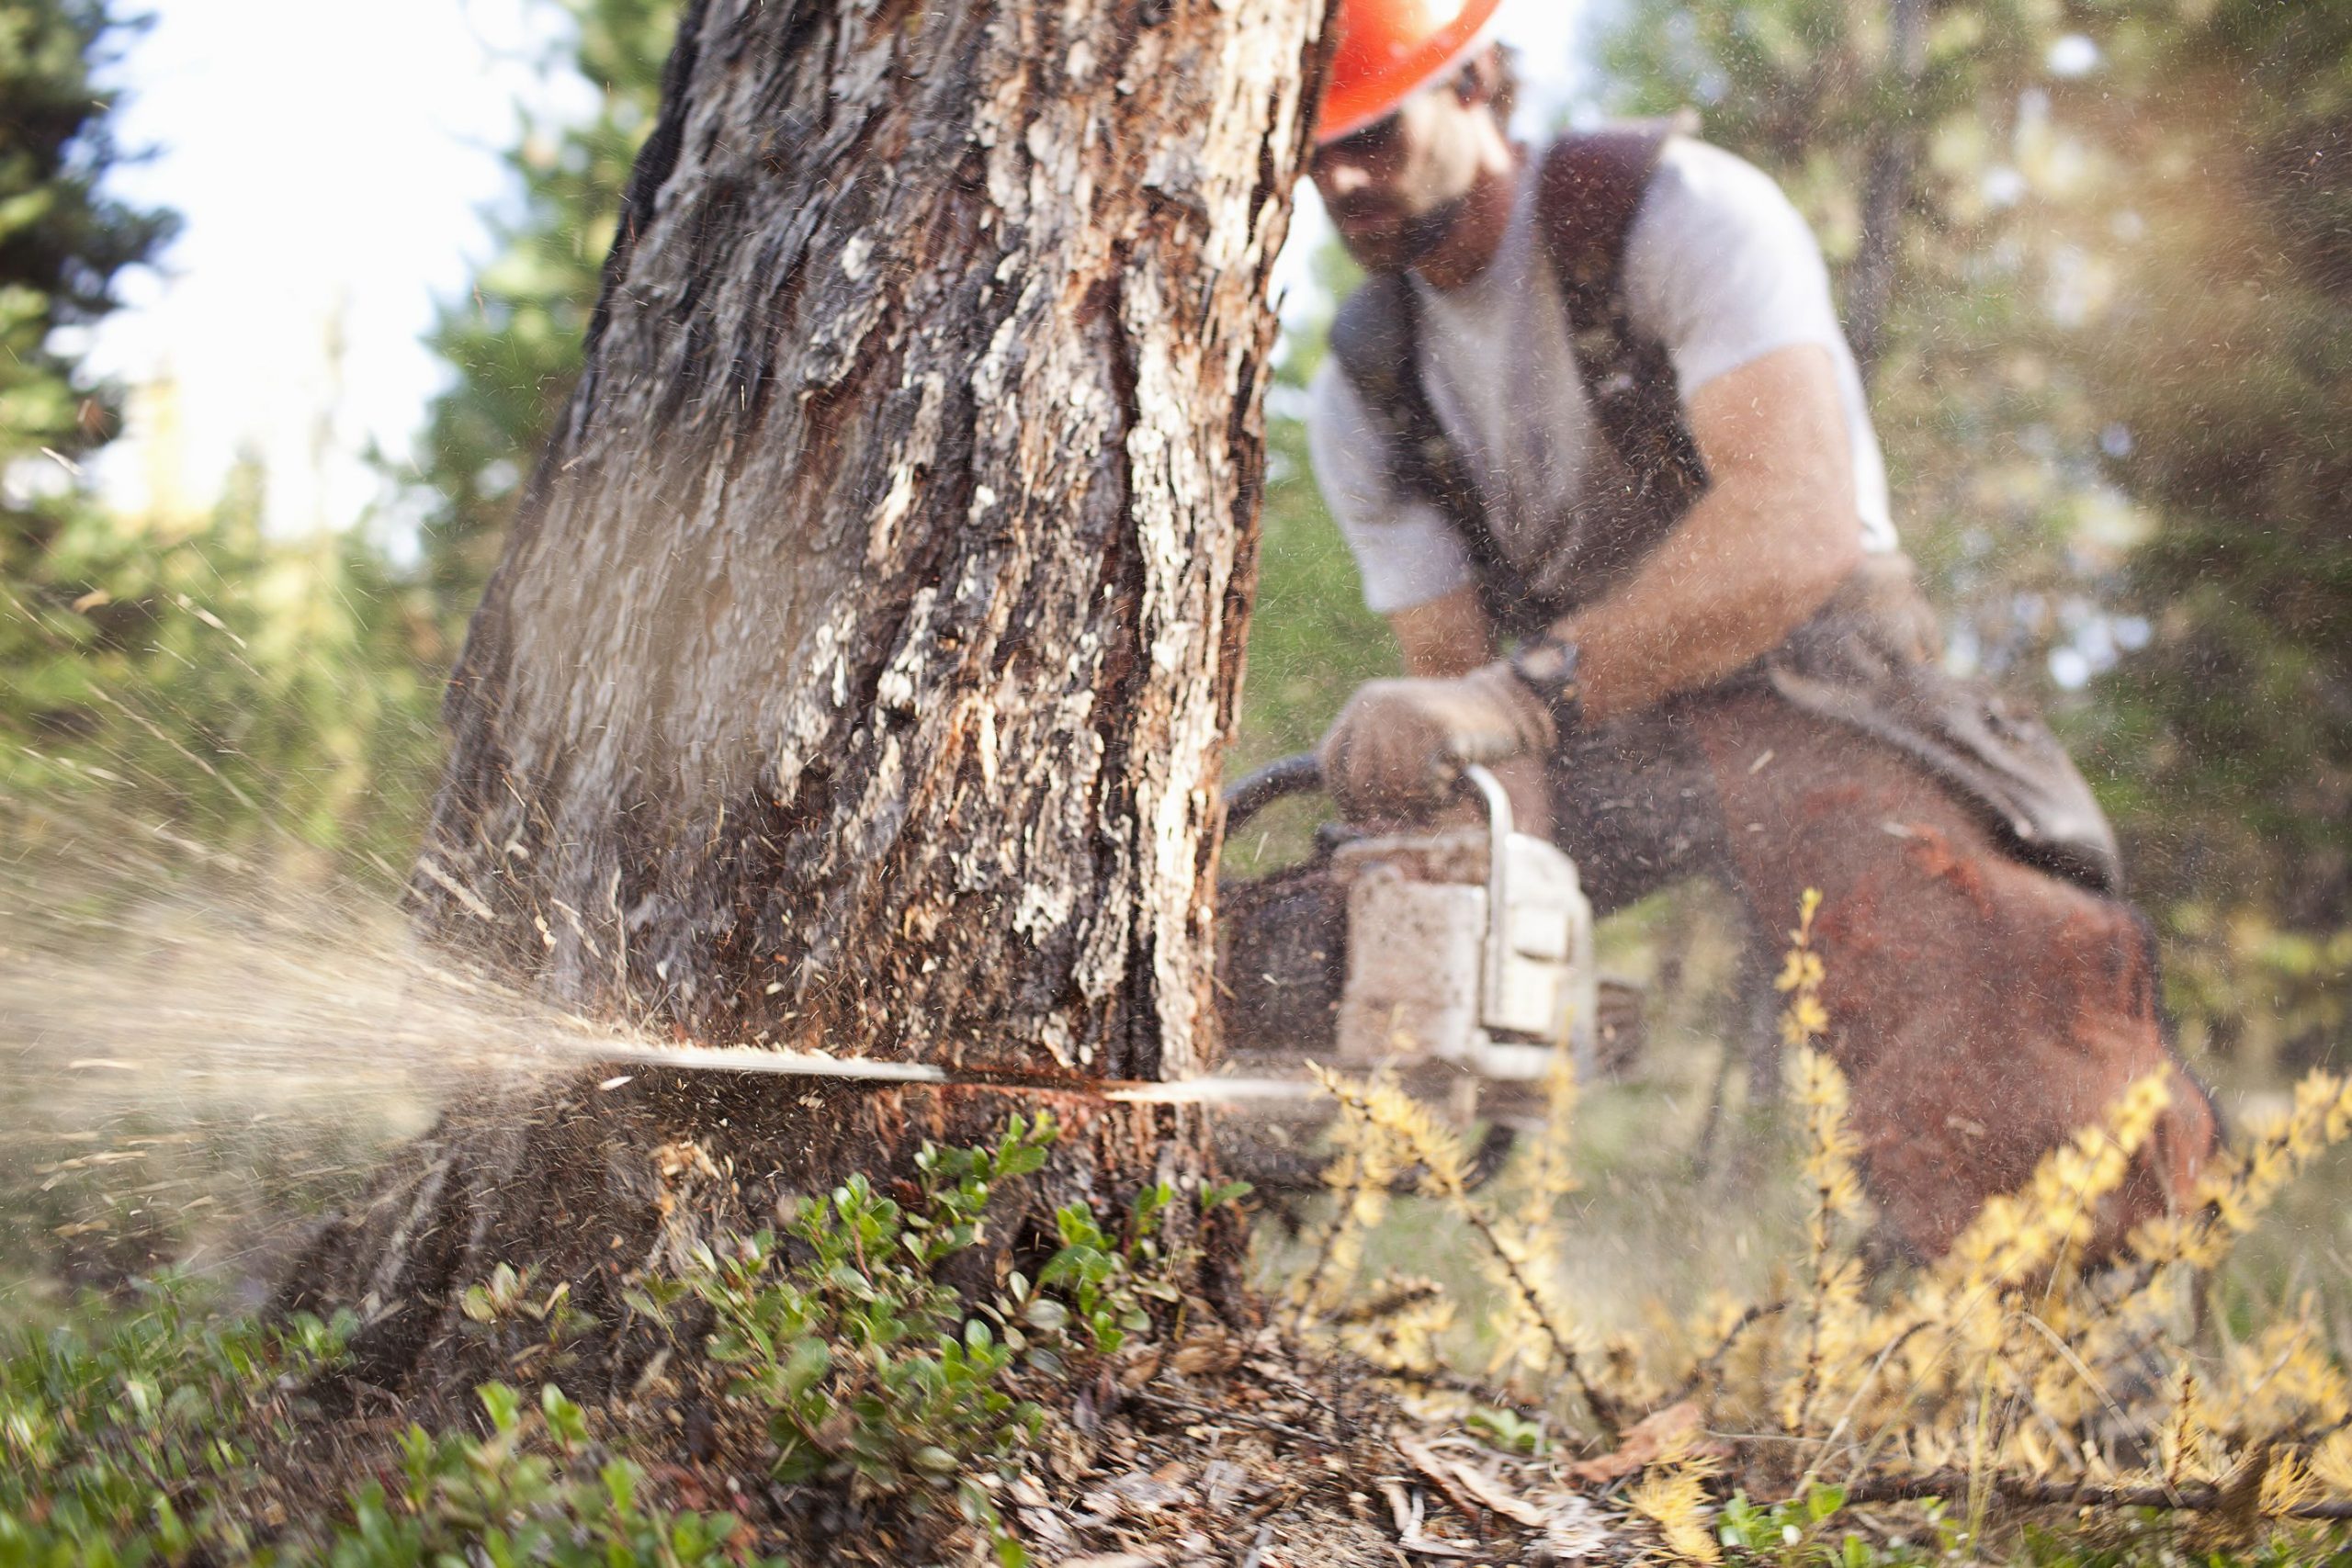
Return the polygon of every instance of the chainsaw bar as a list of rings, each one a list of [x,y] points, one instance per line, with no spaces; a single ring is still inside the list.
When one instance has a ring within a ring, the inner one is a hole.
[[[680,1069],[849,1081],[988,1088],[999,1090],[1088,1094],[1123,1102],[1159,1104],[1245,1104],[1256,1102],[1306,1101],[1324,1097],[1324,1091],[1312,1081],[1272,1077],[1211,1077],[1162,1081],[1044,1082],[949,1071],[933,1065],[826,1055],[752,1046],[662,1045],[623,1041],[568,1040],[543,1043],[531,1054],[540,1056],[559,1056],[582,1063],[628,1064]]]

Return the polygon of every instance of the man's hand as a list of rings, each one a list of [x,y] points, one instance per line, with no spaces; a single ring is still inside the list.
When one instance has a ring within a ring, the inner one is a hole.
[[[1376,680],[1361,686],[1317,748],[1324,784],[1344,818],[1351,821],[1423,816],[1443,805],[1464,762],[1492,764],[1547,752],[1555,740],[1553,720],[1539,698],[1503,663],[1495,661],[1459,677]]]

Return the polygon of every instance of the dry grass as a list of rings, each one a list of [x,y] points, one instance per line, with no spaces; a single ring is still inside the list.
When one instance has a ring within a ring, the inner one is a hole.
[[[1993,1203],[1940,1263],[1919,1270],[1871,1269],[1862,1256],[1868,1210],[1854,1168],[1842,1077],[1811,1044],[1824,1028],[1808,908],[1800,911],[1781,983],[1795,1138],[1781,1165],[1795,1219],[1741,1215],[1728,1234],[1779,1244],[1777,1269],[1724,1246],[1725,1218],[1665,1157],[1589,1137],[1582,1192],[1566,1170],[1564,1128],[1498,1192],[1465,1192],[1455,1135],[1385,1084],[1337,1082],[1342,1170],[1421,1172],[1421,1201],[1337,1206],[1307,1243],[1328,1258],[1363,1259],[1353,1295],[1327,1266],[1302,1302],[1303,1317],[1333,1316],[1332,1337],[1428,1390],[1461,1390],[1469,1377],[1610,1445],[1634,1418],[1688,1397],[1708,1441],[1655,1449],[1634,1468],[1634,1498],[1671,1555],[1712,1561],[1711,1499],[1730,1485],[1756,1497],[1948,1498],[1975,1532],[1994,1510],[2050,1505],[2156,1506],[2195,1515],[2211,1540],[2352,1517],[2352,1407],[2338,1348],[2345,1264],[2263,1235],[2262,1222],[2284,1201],[2339,1229],[2331,1187],[2305,1194],[2296,1185],[2352,1135],[2352,1079],[2314,1073],[2269,1114],[2253,1118],[2204,1179],[2193,1211],[2139,1226],[2118,1260],[2086,1271],[2080,1258],[2099,1202],[2117,1188],[2167,1100],[2161,1080],[2136,1083],[2016,1193]],[[1629,1221],[1645,1258],[1679,1260],[1668,1269],[1595,1268]],[[1403,1303],[1399,1324],[1344,1305],[1381,1292]],[[1401,1293],[1389,1268],[1408,1256],[1436,1286]],[[1593,1202],[1592,1189],[1646,1189],[1652,1202]],[[1574,1086],[1558,1085],[1554,1116],[1565,1124]],[[1751,1146],[1749,1169],[1774,1162]]]

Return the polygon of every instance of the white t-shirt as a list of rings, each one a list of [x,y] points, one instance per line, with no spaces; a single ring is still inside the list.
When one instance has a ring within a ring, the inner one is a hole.
[[[1543,594],[1570,604],[1589,597],[1593,587],[1558,581],[1593,513],[1584,495],[1597,462],[1612,465],[1577,369],[1566,313],[1538,227],[1531,168],[1496,257],[1476,280],[1446,293],[1413,278],[1420,310],[1419,361],[1430,405],[1481,495],[1496,545]],[[1825,263],[1805,221],[1770,177],[1732,152],[1680,137],[1668,141],[1626,238],[1625,302],[1634,330],[1666,346],[1684,400],[1707,381],[1792,344],[1818,343],[1830,352],[1840,389],[1853,459],[1855,499],[1867,549],[1895,549],[1884,469],[1857,367],[1836,315]],[[1358,562],[1368,607],[1383,615],[1427,603],[1475,581],[1466,548],[1440,512],[1423,501],[1391,491],[1385,437],[1335,358],[1326,360],[1311,384],[1308,414],[1311,456],[1320,488]]]

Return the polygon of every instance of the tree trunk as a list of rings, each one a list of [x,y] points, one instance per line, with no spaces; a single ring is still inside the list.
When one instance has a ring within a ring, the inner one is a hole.
[[[1873,378],[1883,352],[1900,254],[1902,226],[1922,133],[1909,119],[1927,62],[1927,0],[1888,0],[1889,57],[1882,78],[1881,98],[1886,108],[1871,138],[1863,182],[1860,240],[1847,278],[1847,324],[1857,363],[1866,380]]]
[[[1261,385],[1275,326],[1265,299],[1303,138],[1297,67],[1315,20],[1311,0],[1129,0],[1114,5],[695,2],[682,19],[661,121],[633,178],[576,396],[539,468],[456,674],[449,708],[456,745],[415,888],[434,926],[468,944],[485,939],[565,1003],[673,1018],[695,1032],[1015,1072],[1142,1077],[1193,1071],[1204,1057],[1217,759],[1235,705],[1261,464]]]
[[[565,1006],[682,1028],[700,1038],[922,1061],[991,1081],[990,1115],[1021,1107],[1024,1086],[1185,1076],[1207,1066],[1218,761],[1237,703],[1262,468],[1261,398],[1275,327],[1267,290],[1306,138],[1301,61],[1320,22],[1320,0],[689,0],[666,77],[662,118],[634,173],[573,400],[536,472],[451,684],[454,748],[413,890],[436,939],[481,950]],[[403,1279],[441,1304],[557,1221],[544,1198],[511,1195],[608,1101],[571,1085],[525,1126],[451,1125],[418,1167],[465,1197],[389,1201],[338,1245],[354,1290]],[[967,1133],[970,1091],[832,1089],[774,1078],[728,1086],[728,1111],[705,1115],[687,1085],[660,1089],[661,1127],[612,1119],[628,1159],[723,1113],[738,1146],[766,1102],[770,1185],[829,1181],[850,1157],[885,1168],[922,1136]],[[1106,1109],[1066,1152],[1104,1190],[1200,1166],[1198,1125],[1172,1111]],[[808,1103],[862,1129],[808,1150]],[[643,1182],[608,1171],[587,1181],[629,1201]],[[428,1265],[419,1235],[464,1246]]]

